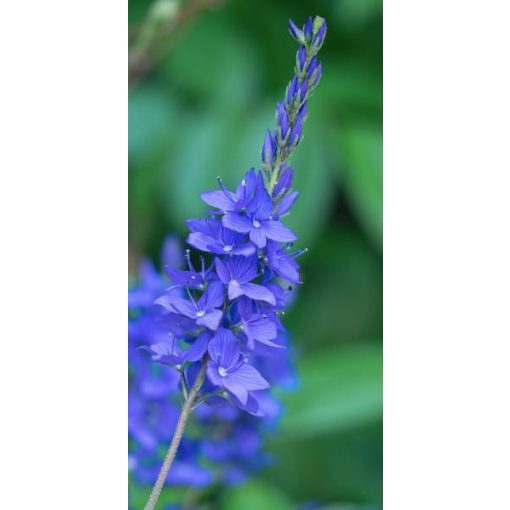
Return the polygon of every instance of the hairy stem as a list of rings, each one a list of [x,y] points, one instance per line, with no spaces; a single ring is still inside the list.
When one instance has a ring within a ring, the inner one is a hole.
[[[192,411],[195,399],[204,381],[207,363],[207,359],[204,360],[196,380],[187,397],[177,423],[175,431],[163,464],[161,468],[156,482],[144,510],[153,510],[156,505],[165,481],[171,466],[174,460],[181,440],[184,433],[187,421]]]

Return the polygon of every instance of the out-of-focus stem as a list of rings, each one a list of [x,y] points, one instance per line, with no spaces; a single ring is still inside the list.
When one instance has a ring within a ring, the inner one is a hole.
[[[137,26],[130,45],[129,58],[129,84],[132,85],[150,70],[154,64],[166,50],[176,30],[195,19],[203,11],[219,2],[219,0],[190,0],[184,3],[177,0],[155,0],[149,10],[146,18],[142,24]]]
[[[178,420],[175,431],[163,464],[161,468],[156,482],[144,510],[154,510],[158,500],[169,471],[174,460],[180,443],[184,433],[187,421],[192,411],[194,402],[199,391],[204,381],[207,364],[207,358],[204,360],[195,382],[192,387],[185,402]]]

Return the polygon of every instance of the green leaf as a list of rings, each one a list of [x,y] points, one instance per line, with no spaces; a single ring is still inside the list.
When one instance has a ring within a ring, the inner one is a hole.
[[[344,164],[344,183],[348,198],[357,216],[366,232],[378,247],[382,248],[383,234],[383,146],[382,131],[374,126],[367,125],[352,128],[343,131],[339,130],[337,134],[341,149],[340,157]]]
[[[230,22],[229,18],[215,13],[209,13],[205,16],[200,16],[192,26],[178,38],[163,66],[163,70],[170,82],[190,95],[232,108],[247,99],[256,90],[260,75],[257,54],[250,39],[245,36],[236,23]]]
[[[129,94],[129,115],[128,140],[130,164],[143,166],[147,160],[151,161],[165,149],[169,141],[169,134],[173,127],[172,119],[176,118],[176,112],[170,97],[163,92],[161,88],[150,86],[141,86]]]
[[[354,30],[358,29],[376,17],[382,14],[382,0],[338,0],[335,7],[336,20],[341,27],[346,28],[350,30]]]
[[[302,358],[299,367],[299,376],[302,386],[294,393],[282,395],[285,408],[279,440],[283,441],[322,434],[374,422],[380,419],[382,410],[382,348],[378,345],[367,344],[359,347],[341,348],[331,348]]]
[[[262,110],[248,119],[234,111],[225,112],[216,110],[207,112],[202,116],[195,116],[189,119],[186,124],[181,124],[178,133],[174,131],[173,136],[180,136],[181,145],[177,154],[171,153],[162,177],[161,191],[167,213],[177,227],[183,230],[187,219],[204,215],[207,207],[199,197],[200,192],[218,188],[216,177],[220,175],[228,187],[234,188],[251,165],[258,164],[260,147],[258,141],[262,139],[266,122],[272,119],[272,111]]]
[[[304,352],[303,357],[312,351],[349,342],[358,342],[368,338],[379,338],[382,334],[382,266],[380,256],[360,233],[351,227],[327,229],[320,237],[319,242],[305,255],[301,257],[303,286],[298,289],[300,295],[286,316],[288,328],[292,333],[296,344]]]
[[[131,478],[129,480],[129,508],[138,509],[144,508],[150,495],[152,488],[150,485],[143,485],[136,482]],[[171,486],[165,485],[158,500],[158,508],[163,508],[165,504],[175,504],[181,502],[186,491],[185,487]]]
[[[286,495],[268,482],[257,480],[252,480],[242,485],[234,487],[227,490],[220,506],[221,510],[260,510],[264,509],[277,510],[291,510],[295,508]]]

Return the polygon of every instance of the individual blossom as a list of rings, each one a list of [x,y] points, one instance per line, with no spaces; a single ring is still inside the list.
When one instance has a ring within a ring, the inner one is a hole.
[[[234,256],[223,261],[216,257],[215,263],[217,274],[222,283],[226,285],[229,299],[233,300],[241,296],[246,296],[254,300],[267,302],[272,305],[276,304],[276,299],[272,292],[265,286],[251,282],[257,277],[258,267],[258,261],[257,257],[248,257]]]
[[[288,253],[289,246],[283,247],[279,243],[269,242],[266,251],[266,261],[270,269],[278,276],[287,281],[298,284],[301,283],[299,273],[299,266],[295,259],[300,254],[304,253],[303,249],[292,254]]]
[[[187,250],[185,255],[188,266],[188,270],[184,270],[170,265],[165,265],[165,270],[174,287],[186,287],[196,289],[205,289],[209,275],[210,277],[212,267],[206,268],[205,262],[203,258],[201,258],[201,268],[198,272],[191,261],[189,249]]]
[[[238,343],[233,333],[227,329],[220,328],[216,333],[209,344],[208,348],[210,359],[207,364],[207,374],[210,380],[218,386],[225,389],[237,399],[243,405],[247,404],[250,391],[263,390],[269,388],[269,384],[254,367],[247,363],[246,359],[241,353]]]
[[[249,234],[250,240],[259,248],[265,248],[268,239],[280,242],[291,242],[297,239],[296,235],[280,221],[273,219],[273,202],[269,194],[265,188],[259,187],[255,193],[254,197],[247,205],[245,213],[233,212],[228,212],[222,217],[222,222],[225,227],[237,232]]]
[[[168,293],[156,300],[155,303],[160,305],[169,311],[178,314],[195,321],[197,326],[204,326],[213,331],[217,329],[224,313],[219,309],[223,303],[224,298],[223,285],[218,282],[212,282],[207,288],[199,299],[196,301],[190,293],[189,298],[191,299],[186,299],[174,293]]]
[[[215,190],[203,192],[200,195],[203,201],[209,205],[221,210],[223,212],[240,210],[246,207],[247,203],[255,188],[257,179],[255,169],[250,169],[246,174],[237,188],[235,192],[229,191],[225,186],[221,178],[217,178],[222,190]]]
[[[253,255],[256,251],[255,245],[249,240],[247,236],[223,227],[220,220],[204,218],[206,219],[188,220],[188,226],[191,232],[186,241],[192,246],[202,251],[212,253],[218,255],[242,255],[246,256]]]

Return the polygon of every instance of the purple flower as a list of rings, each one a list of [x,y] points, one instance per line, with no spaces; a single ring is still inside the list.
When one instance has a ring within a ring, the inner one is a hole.
[[[232,211],[237,211],[244,208],[254,190],[257,183],[257,177],[254,169],[250,169],[245,176],[237,188],[235,193],[226,189],[221,179],[218,179],[220,185],[222,189],[220,190],[207,191],[200,194],[200,196],[204,202],[218,209],[223,212]]]
[[[276,302],[274,295],[264,286],[250,282],[257,277],[258,261],[256,256],[251,257],[233,256],[228,259],[223,261],[218,258],[215,259],[216,270],[219,278],[223,284],[228,285],[228,299],[233,300],[243,295],[255,300],[264,301],[275,306]]]
[[[299,87],[299,82],[297,76],[294,76],[290,82],[287,88],[286,95],[286,103],[289,105],[294,101],[296,93]]]
[[[278,123],[280,130],[282,140],[286,137],[289,127],[288,115],[284,103],[277,103]]]
[[[151,353],[152,360],[163,364],[174,365],[181,365],[186,362],[192,362],[200,360],[207,350],[208,345],[211,335],[208,331],[203,331],[197,338],[193,339],[191,345],[187,344],[184,348],[185,341],[179,341],[179,338],[170,333],[168,340],[145,347],[145,350]]]
[[[256,341],[271,347],[281,348],[282,346],[272,341],[277,338],[277,323],[265,314],[259,313],[253,313],[253,310],[249,303],[241,299],[239,303],[238,310],[240,318],[241,332],[246,336],[248,349],[254,350]]]
[[[292,242],[297,239],[296,235],[281,222],[272,218],[273,206],[273,202],[267,191],[260,186],[256,191],[254,197],[249,203],[245,214],[233,212],[228,212],[223,216],[222,221],[225,227],[238,232],[245,233],[249,233],[250,240],[259,248],[264,248],[268,238],[280,242]]]
[[[311,78],[312,86],[314,87],[317,85],[321,78],[322,70],[322,65],[320,62],[317,66],[317,67],[313,73]]]
[[[309,40],[312,38],[313,30],[313,22],[312,17],[308,17],[307,21],[305,25],[304,30],[305,37]]]
[[[212,383],[226,390],[237,398],[242,405],[248,404],[248,392],[258,390],[263,390],[269,388],[269,384],[254,367],[248,364],[241,353],[237,340],[232,332],[220,327],[209,344],[208,351],[211,359],[207,363],[207,376]]]
[[[314,56],[311,60],[307,68],[307,72],[306,75],[308,79],[310,79],[318,65],[318,61],[317,56]]]
[[[294,257],[301,252],[292,255],[286,252],[284,248],[281,248],[280,243],[269,242],[267,246],[266,255],[269,266],[276,274],[285,280],[297,284],[301,283],[298,271],[299,267]]]
[[[291,34],[296,40],[298,42],[302,44],[304,43],[304,35],[303,31],[296,26],[294,22],[290,19],[289,20],[289,30]]]
[[[212,282],[197,302],[193,299],[187,300],[174,293],[168,293],[156,300],[155,303],[162,306],[167,310],[176,314],[179,314],[190,319],[194,319],[198,326],[204,326],[213,331],[217,329],[224,313],[217,309],[222,306],[224,299],[223,285],[219,282]]]
[[[287,244],[296,240],[296,235],[280,220],[292,207],[298,195],[292,188],[293,172],[287,162],[302,138],[303,125],[307,115],[307,102],[321,75],[321,65],[316,55],[324,40],[326,25],[321,17],[309,18],[302,30],[289,20],[289,30],[299,44],[296,59],[296,74],[289,83],[284,100],[276,105],[276,130],[267,130],[262,147],[262,171],[250,169],[234,191],[228,190],[219,177],[220,190],[202,192],[201,197],[213,210],[208,211],[210,218],[188,220],[188,244],[200,251],[213,254],[212,264],[207,269],[203,256],[199,271],[193,266],[189,249],[186,254],[189,267],[182,269],[175,244],[165,247],[166,257],[176,259],[165,267],[172,286],[149,264],[145,264],[141,286],[130,294],[129,352],[130,358],[130,461],[137,479],[149,483],[154,481],[160,463],[159,454],[162,444],[167,443],[179,415],[178,401],[174,397],[180,390],[186,399],[205,362],[207,376],[200,387],[195,402],[197,439],[184,438],[166,483],[188,483],[195,486],[212,484],[212,471],[200,465],[201,459],[222,462],[215,470],[215,480],[226,483],[242,480],[248,468],[260,463],[258,452],[261,430],[269,421],[257,421],[253,418],[265,415],[271,420],[280,412],[278,402],[268,393],[269,384],[291,384],[294,378],[287,346],[288,338],[280,318],[296,293],[280,285],[279,278],[294,283],[301,283],[296,258],[301,252],[289,253]],[[152,377],[152,368],[139,363],[140,345],[149,352],[162,379]]]
[[[273,162],[275,157],[276,151],[276,144],[269,130],[267,130],[261,154],[261,158],[264,165],[270,166]]]
[[[316,31],[313,37],[312,43],[316,51],[317,51],[322,47],[327,29],[326,21],[322,18],[317,17],[316,20],[315,27],[314,27]],[[320,27],[317,29],[317,25]]]
[[[299,73],[302,73],[305,67],[306,59],[306,50],[305,46],[300,46],[300,47],[297,54],[297,61],[296,59],[297,65],[297,69]]]
[[[197,272],[191,261],[189,250],[186,250],[186,259],[188,264],[189,270],[185,270],[177,269],[168,265],[164,268],[171,281],[174,286],[185,286],[191,288],[204,289],[206,285],[208,275],[210,274],[212,266],[206,269],[205,266],[205,262],[203,258],[201,260],[201,270]]]
[[[219,220],[211,219],[200,219],[196,220],[189,220],[188,223],[191,233],[187,238],[187,242],[194,247],[202,251],[213,253],[219,255],[242,255],[246,256],[253,255],[256,251],[254,244],[249,241],[246,235],[237,233],[229,229],[223,227]]]

